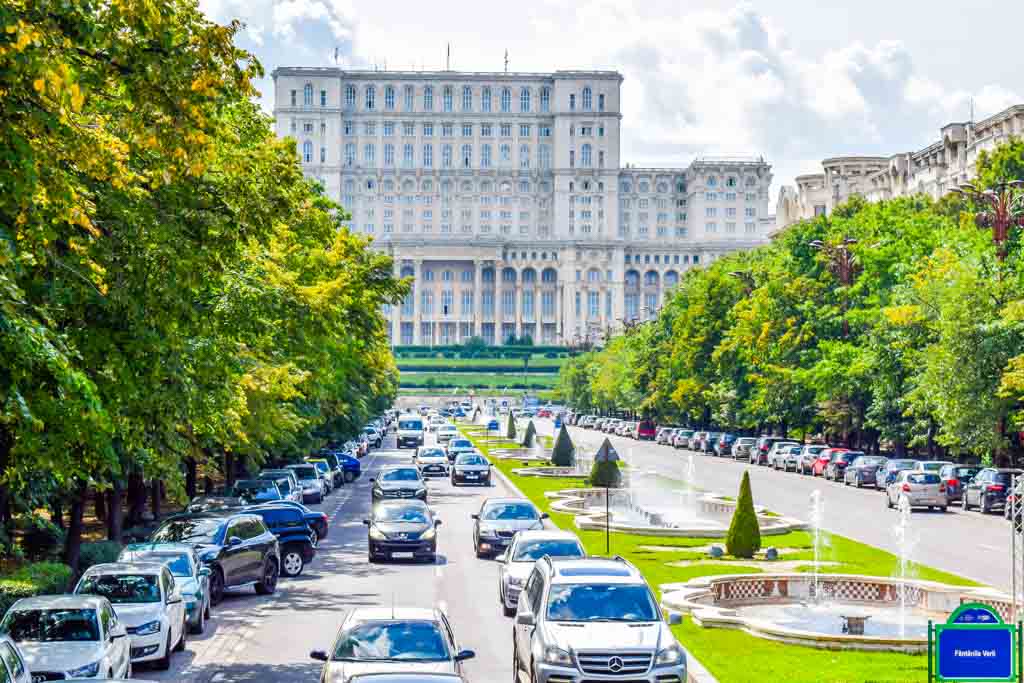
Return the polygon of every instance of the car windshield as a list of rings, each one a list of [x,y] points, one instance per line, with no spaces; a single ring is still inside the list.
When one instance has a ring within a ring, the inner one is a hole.
[[[584,554],[579,544],[575,540],[559,539],[528,541],[519,544],[512,560],[518,562],[535,561],[545,556],[556,557],[582,557]]]
[[[172,520],[167,522],[154,533],[150,540],[156,542],[215,543],[222,524],[222,520],[216,519],[197,518],[193,519]]]
[[[938,475],[933,473],[913,473],[906,475],[906,481],[915,484],[940,484],[940,479]]]
[[[863,456],[857,459],[861,466],[877,466],[882,464],[885,460],[885,458],[880,456]]]
[[[366,623],[358,625],[343,635],[339,640],[334,653],[334,659],[339,660],[370,661],[446,661],[450,659],[450,653],[438,625],[431,622],[391,622],[387,623]]]
[[[0,624],[0,632],[10,636],[15,642],[93,642],[99,640],[99,628],[96,611],[92,609],[32,609],[26,610],[9,611]]]
[[[295,467],[293,470],[298,478],[303,479],[317,479],[317,470],[311,466]]]
[[[538,514],[533,506],[527,503],[495,503],[485,506],[480,516],[481,519],[488,520],[531,520],[538,519]]]
[[[425,449],[420,452],[418,457],[422,458],[437,457],[445,457],[444,452],[440,449]]]
[[[374,512],[375,521],[382,522],[403,522],[427,524],[427,513],[425,509],[419,506],[410,506],[406,507],[392,506],[383,506],[378,508]]]
[[[109,575],[99,574],[85,576],[76,591],[80,594],[99,595],[105,597],[113,604],[136,604],[155,603],[160,601],[160,592],[157,575],[151,574],[134,575],[124,574]]]
[[[236,483],[231,494],[238,497],[243,497],[243,495],[270,494],[268,493],[278,494],[275,482],[268,480],[262,481],[248,481]]]
[[[891,471],[896,471],[900,470],[911,469],[916,466],[916,461],[910,460],[890,460],[887,465],[887,469]]]
[[[451,441],[450,448],[473,448],[472,444],[469,440],[463,439],[455,439]]]
[[[456,465],[486,465],[487,463],[486,459],[479,455],[473,454],[465,454],[459,456],[456,460]]]
[[[380,479],[384,481],[412,481],[418,479],[418,473],[416,469],[408,468],[403,468],[386,471],[380,475]]]
[[[548,620],[569,622],[606,621],[650,622],[658,620],[658,610],[646,586],[635,585],[571,584],[554,586],[549,590]]]
[[[1001,484],[1008,485],[1011,483],[1012,474],[1008,472],[996,472],[994,476],[994,481]]]
[[[398,430],[423,430],[423,424],[421,420],[399,420]]]
[[[920,469],[926,472],[937,472],[947,463],[937,462],[926,462],[924,463],[920,463]]]
[[[953,473],[956,478],[968,480],[973,478],[980,470],[980,468],[956,468]]]
[[[123,561],[145,561],[158,562],[167,566],[173,576],[180,577],[192,577],[192,565],[188,556],[185,552],[129,551],[123,554]]]

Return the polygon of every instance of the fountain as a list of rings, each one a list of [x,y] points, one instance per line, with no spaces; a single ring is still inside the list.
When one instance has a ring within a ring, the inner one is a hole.
[[[899,566],[898,564],[899,580],[900,626],[901,638],[906,632],[907,592],[907,577],[909,562],[909,557],[915,541],[911,534],[911,507],[909,501],[906,497],[901,497],[898,506],[898,520],[892,529],[898,550]]]
[[[821,530],[824,519],[824,506],[820,489],[812,491],[811,498],[810,522],[813,540],[813,597],[815,601],[820,601],[821,597],[819,576],[820,576],[821,551],[822,535]]]

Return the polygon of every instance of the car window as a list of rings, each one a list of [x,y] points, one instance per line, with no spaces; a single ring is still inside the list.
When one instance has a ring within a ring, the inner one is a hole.
[[[940,478],[938,474],[934,473],[927,473],[915,472],[906,474],[906,479],[909,483],[916,484],[936,484],[940,483]]]
[[[483,465],[487,464],[486,459],[481,456],[474,454],[463,454],[458,456],[455,462],[456,465]]]
[[[422,421],[417,419],[413,420],[399,420],[398,430],[423,430],[423,425]]]
[[[216,543],[223,523],[220,519],[193,518],[189,519],[169,520],[154,533],[150,540],[156,542]]]
[[[480,519],[485,520],[531,520],[539,518],[537,511],[530,503],[516,503],[491,503],[484,506],[480,514]]]
[[[0,645],[0,658],[8,671],[13,678],[17,679],[25,675],[25,664],[9,642],[2,642]]]
[[[539,613],[540,606],[543,589],[543,581],[540,572],[534,568],[528,581],[525,589],[530,610],[535,614]]]
[[[452,658],[445,638],[437,623],[424,621],[413,622],[369,622],[358,624],[340,637],[334,652],[334,659],[345,661],[412,661],[417,662],[446,661]]]
[[[136,551],[128,551],[123,554],[124,561],[151,561],[166,564],[173,576],[187,577],[192,576],[192,565],[190,559],[189,554],[184,552]]]
[[[225,540],[228,541],[232,538],[236,537],[242,540],[245,540],[244,531],[244,524],[243,520],[234,520],[228,527],[227,533],[225,535]]]
[[[0,624],[0,631],[9,636],[16,642],[95,642],[100,640],[100,627],[95,609],[27,609],[9,611]]]
[[[556,557],[583,557],[584,553],[578,542],[570,539],[549,539],[521,542],[517,546],[511,561],[536,561],[545,556]]]
[[[552,621],[584,622],[591,621],[606,621],[647,622],[659,620],[658,609],[646,585],[598,584],[560,584],[552,586],[548,596],[547,618]]]
[[[161,597],[157,574],[86,574],[76,589],[76,593],[86,595],[97,595],[107,598],[112,604],[142,604],[159,602]]]
[[[248,539],[256,538],[269,531],[261,518],[254,518],[248,522],[247,527]]]
[[[427,510],[423,507],[419,506],[379,506],[374,513],[374,520],[380,522],[401,522],[427,524],[428,522]]]
[[[1005,485],[1010,485],[1012,477],[1011,473],[1007,472],[994,472],[993,474],[992,481]]]
[[[402,468],[385,471],[380,476],[381,481],[411,481],[419,479],[417,468]]]

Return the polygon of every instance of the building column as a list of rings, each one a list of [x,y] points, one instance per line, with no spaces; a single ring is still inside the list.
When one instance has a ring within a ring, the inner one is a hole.
[[[483,320],[482,273],[483,261],[479,259],[474,259],[474,283],[473,294],[472,319],[473,331],[476,336],[482,337],[483,328]]]
[[[520,269],[516,274],[516,280],[514,288],[515,306],[515,329],[514,334],[518,337],[522,335],[522,329],[523,315],[522,307],[523,285],[521,277],[522,273]]]
[[[413,341],[414,345],[421,345],[423,342],[421,334],[422,311],[421,307],[423,282],[422,277],[422,260],[417,258],[414,262],[414,291],[413,308],[414,312],[413,321]]]

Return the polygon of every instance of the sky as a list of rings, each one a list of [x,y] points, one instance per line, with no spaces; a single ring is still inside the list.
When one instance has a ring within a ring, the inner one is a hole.
[[[501,71],[507,49],[511,71],[553,71],[559,69],[612,69],[623,73],[622,160],[640,166],[685,166],[700,155],[762,156],[774,167],[773,202],[780,186],[802,173],[819,172],[821,159],[847,154],[888,155],[921,148],[938,139],[941,125],[969,119],[972,101],[977,120],[1024,101],[1017,33],[1024,22],[1024,3],[990,0],[953,3],[947,0],[862,0],[855,2],[776,0],[758,3],[699,0],[521,0],[514,3],[443,0],[436,2],[397,0],[199,0],[204,11],[215,22],[241,21],[240,46],[256,54],[268,75],[258,83],[268,114],[273,108],[270,73],[279,66],[331,66],[349,67],[399,70],[444,68],[446,48],[451,44],[451,69],[471,71]]]

